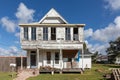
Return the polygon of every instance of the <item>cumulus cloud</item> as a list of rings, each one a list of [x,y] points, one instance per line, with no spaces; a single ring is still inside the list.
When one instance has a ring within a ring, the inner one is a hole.
[[[27,8],[27,7],[24,3],[20,3],[17,9],[17,12],[14,13],[16,18],[16,20],[12,20],[8,18],[10,17],[2,17],[0,20],[0,24],[1,24],[3,28],[5,28],[7,32],[16,33],[14,35],[17,37],[21,36],[20,35],[20,34],[17,30],[19,29],[18,26],[19,23],[26,23],[34,21],[33,17],[34,17],[35,10]],[[13,46],[10,46],[12,47],[8,47],[8,49],[5,49],[0,47],[0,55],[3,56],[18,56],[22,54],[23,55],[27,54],[26,53],[25,51],[21,50],[20,51],[17,47]],[[17,44],[20,42],[16,41],[14,42]]]
[[[85,39],[91,37],[93,34],[93,30],[94,29],[90,28],[84,31],[84,33]]]
[[[106,53],[106,49],[110,46],[109,45],[108,43],[104,44],[97,44],[93,45],[89,48],[90,52],[94,52],[93,53],[97,51],[102,54],[105,54]]]
[[[14,46],[12,46],[7,49],[1,48],[0,46],[0,56],[22,56],[20,55],[25,56],[26,54],[26,52],[22,50],[20,50],[16,47]]]
[[[14,41],[15,44],[20,44],[20,41]]]
[[[107,41],[113,40],[120,36],[120,22],[119,24],[120,20],[120,16],[119,16],[117,17],[116,17],[113,23],[111,23],[106,27],[105,28],[96,30],[93,34],[92,38],[96,40],[104,42],[109,42]]]
[[[35,15],[33,15],[35,11],[36,10],[30,9],[28,9],[26,5],[22,3],[21,2],[18,8],[16,13],[15,14],[19,21],[19,23],[26,23],[34,21],[33,20],[33,16]]]
[[[9,17],[4,17],[0,19],[0,21],[1,25],[5,28],[7,32],[16,32],[17,27],[18,29],[18,24],[21,23],[25,23],[32,22],[34,20],[33,17],[35,15],[33,15],[35,11],[32,9],[27,8],[27,7],[24,3],[20,3],[17,9],[17,12],[15,13],[16,19],[15,21],[17,22],[12,21],[14,20],[9,19]],[[17,37],[20,35],[17,33],[15,33],[15,36]]]
[[[20,33],[18,32],[14,34],[16,35],[15,36],[19,38],[20,37]]]
[[[9,32],[15,32],[16,26],[15,22],[11,20],[7,17],[2,17],[4,18],[1,18],[0,22],[5,29]]]
[[[108,3],[107,4],[105,7],[108,9],[115,10],[120,10],[120,0],[103,0]]]
[[[99,44],[100,43],[92,44],[90,43],[86,40],[85,42],[87,46],[87,48],[88,48],[90,52],[94,53],[98,51],[98,53],[105,54],[106,54],[106,50],[109,46],[109,43]]]
[[[86,38],[86,41],[85,41],[87,45],[87,46],[91,52],[95,52],[98,51],[100,53],[104,53],[104,55],[107,47],[108,49],[109,45],[109,43],[108,45],[109,41],[114,40],[118,37],[120,37],[120,16],[117,16],[114,20],[114,21],[109,24],[108,25],[108,26],[104,28],[98,29],[97,30],[93,32],[93,30],[91,28],[84,31],[86,32],[84,33]],[[95,43],[91,44],[87,41],[87,40],[90,36],[91,38],[91,40]],[[96,41],[101,43],[97,44],[99,43],[96,43]]]

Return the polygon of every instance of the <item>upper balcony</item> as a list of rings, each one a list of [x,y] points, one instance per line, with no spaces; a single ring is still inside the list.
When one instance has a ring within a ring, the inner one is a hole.
[[[79,45],[83,43],[84,41],[83,31],[84,29],[85,24],[68,24],[68,23],[56,10],[52,8],[39,22],[35,23],[23,24],[19,24],[20,28],[20,37],[21,45],[23,49],[28,48],[32,48],[36,47],[43,48],[59,48],[61,45],[63,49],[64,48],[79,48]]]

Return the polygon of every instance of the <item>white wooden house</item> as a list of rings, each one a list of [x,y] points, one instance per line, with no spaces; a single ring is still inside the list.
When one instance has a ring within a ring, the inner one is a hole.
[[[91,68],[91,56],[88,54],[84,54],[83,47],[84,40],[84,36],[83,31],[84,33],[84,28],[85,24],[69,24],[56,10],[52,8],[39,22],[32,23],[26,24],[19,24],[20,28],[20,38],[22,50],[23,49],[27,51],[27,68],[40,68],[40,66],[51,66],[51,67],[63,69],[64,68]]]

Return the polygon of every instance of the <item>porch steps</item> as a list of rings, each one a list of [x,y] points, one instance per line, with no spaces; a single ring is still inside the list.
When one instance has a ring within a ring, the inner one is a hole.
[[[17,76],[18,77],[13,80],[26,80],[27,78],[39,75],[39,70],[37,69],[22,69],[24,70],[19,70]]]

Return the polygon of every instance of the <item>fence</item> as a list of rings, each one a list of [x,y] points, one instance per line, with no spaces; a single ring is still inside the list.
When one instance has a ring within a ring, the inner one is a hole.
[[[18,70],[16,69],[20,68],[21,64],[21,57],[0,57],[0,71],[4,72],[8,72],[12,70],[12,68],[10,66],[11,62],[12,63],[16,64],[16,68],[13,70]],[[26,60],[28,59],[26,57],[22,57],[23,61],[23,67],[26,67],[27,63]]]

